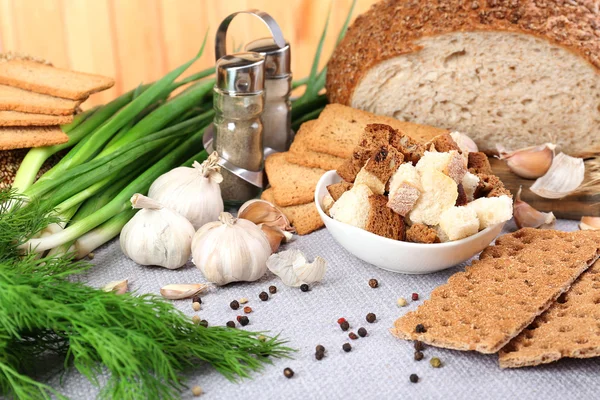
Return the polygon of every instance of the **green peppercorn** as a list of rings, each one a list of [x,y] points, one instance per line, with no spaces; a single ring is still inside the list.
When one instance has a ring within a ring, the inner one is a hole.
[[[340,328],[344,331],[347,331],[348,330],[350,326],[348,322],[346,321],[345,321],[340,324]]]
[[[309,287],[308,284],[302,284],[300,287],[301,291],[303,292],[307,292],[309,291]]]
[[[273,286],[269,286],[268,291],[269,289],[269,293],[274,294],[277,292],[277,287],[272,285]]]
[[[441,367],[441,363],[442,364],[440,359],[436,357],[434,357],[430,360],[430,364],[433,368],[437,368]]]
[[[316,348],[316,352],[324,352],[325,350],[324,346],[320,345],[317,345]]]
[[[415,332],[418,333],[425,333],[426,331],[426,329],[423,324],[417,324],[415,328]]]
[[[424,350],[425,346],[424,346],[423,342],[419,341],[415,341],[414,344],[414,348],[416,351],[420,351]]]
[[[409,378],[411,383],[416,383],[420,380],[419,379],[418,375],[414,374],[411,374]]]
[[[414,359],[417,361],[418,361],[422,360],[424,356],[422,352],[420,351],[415,351],[414,355]]]
[[[367,322],[372,323],[376,321],[376,315],[373,313],[368,313],[366,317]]]
[[[259,296],[260,300],[265,301],[267,301],[269,298],[268,294],[264,291],[259,294]]]
[[[345,352],[350,352],[352,349],[352,345],[351,347],[350,343],[344,343],[342,347]]]
[[[368,282],[369,286],[372,288],[376,288],[378,287],[378,283],[377,279],[370,279]]]
[[[239,303],[237,300],[233,300],[230,304],[230,308],[234,310],[240,309],[239,308],[240,304]]]
[[[285,368],[284,371],[284,376],[289,379],[293,377],[294,375],[294,371],[290,368]]]
[[[362,328],[359,328],[357,332],[360,337],[364,337],[367,336],[367,331],[364,327],[360,327]]]
[[[234,321],[228,321],[226,324],[227,327],[231,328],[235,328],[236,326]]]

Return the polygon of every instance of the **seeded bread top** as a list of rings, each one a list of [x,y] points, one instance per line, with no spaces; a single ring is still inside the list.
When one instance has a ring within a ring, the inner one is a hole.
[[[371,9],[357,18],[336,50],[328,64],[327,79],[327,92],[330,103],[350,104],[353,92],[362,77],[373,66],[389,58],[421,50],[415,41],[423,37],[435,36],[458,31],[500,31],[522,33],[537,36],[564,47],[579,55],[600,70],[600,13],[597,1],[591,0],[564,1],[560,0],[445,0],[433,1],[411,0],[383,0],[373,5]]]

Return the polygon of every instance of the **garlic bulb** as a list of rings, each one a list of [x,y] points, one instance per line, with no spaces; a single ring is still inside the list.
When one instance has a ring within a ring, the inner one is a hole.
[[[507,165],[512,172],[521,177],[527,179],[535,179],[544,175],[550,168],[553,162],[555,145],[551,143],[546,143],[542,145],[529,147],[513,151],[508,151],[498,144],[497,149],[499,153],[499,159],[506,161]]]
[[[580,222],[579,227],[582,230],[600,230],[600,217],[597,217],[586,216],[582,217]]]
[[[148,196],[188,219],[196,230],[208,222],[216,221],[219,215],[224,209],[220,186],[223,179],[218,162],[218,153],[214,152],[201,164],[195,161],[192,168],[186,167],[178,167],[162,175],[154,181],[149,190]]]
[[[224,212],[219,217],[219,221],[211,222],[201,227],[195,234],[192,241],[192,254],[194,264],[200,269],[207,280],[218,285],[224,285],[231,282],[242,281],[254,281],[262,277],[266,271],[266,262],[271,252],[271,246],[261,228],[248,220],[240,218],[234,218],[230,213]]]
[[[171,269],[175,269],[185,265],[190,256],[191,241],[195,231],[191,223],[184,217],[169,209],[164,207],[156,201],[140,194],[135,194],[131,199],[132,207],[141,210],[123,227],[120,237],[120,245],[124,254],[140,265],[156,265]]]
[[[241,206],[238,212],[238,217],[248,220],[258,225],[266,235],[271,245],[272,252],[276,252],[282,242],[290,241],[293,236],[291,232],[295,232],[288,219],[282,211],[271,203],[264,200],[255,199],[248,201]]]
[[[548,213],[541,212],[535,209],[527,203],[521,200],[520,196],[523,188],[520,188],[516,196],[513,208],[513,214],[516,224],[519,229],[526,227],[532,228],[551,229],[554,227],[556,219],[552,212]]]
[[[271,255],[267,261],[267,266],[271,272],[280,277],[285,285],[294,287],[298,287],[304,284],[311,284],[320,281],[324,276],[326,269],[326,261],[320,257],[316,257],[313,263],[308,263],[302,252],[296,249],[291,249],[275,254]]]
[[[562,198],[570,194],[580,187],[584,180],[585,174],[585,165],[583,159],[569,156],[561,152],[554,160],[551,167],[545,175],[535,181],[530,190],[540,196],[545,198],[554,199]]]

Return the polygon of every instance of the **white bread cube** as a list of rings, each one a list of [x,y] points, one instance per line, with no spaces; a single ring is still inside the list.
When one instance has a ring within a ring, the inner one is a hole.
[[[383,194],[385,190],[385,183],[380,180],[377,176],[372,173],[368,171],[363,166],[355,178],[354,185],[365,185],[371,189],[374,194]]]
[[[434,226],[438,224],[442,213],[455,205],[458,195],[458,188],[455,181],[443,173],[434,169],[426,169],[420,173],[420,178],[421,186],[423,190],[414,207],[407,216],[411,225],[415,223],[422,223],[430,226]]]
[[[473,209],[476,213],[480,223],[480,229],[484,229],[491,226],[510,220],[513,215],[513,204],[512,200],[509,196],[504,195],[497,197],[491,197],[479,198],[467,204],[467,208]]]
[[[467,171],[464,158],[455,150],[448,152],[436,152],[426,151],[419,161],[416,165],[416,168],[419,173],[427,169],[434,169],[443,173],[452,178],[457,184],[461,182]]]
[[[404,163],[399,167],[390,180],[388,200],[387,206],[401,216],[406,216],[413,208],[421,193],[422,188],[420,182],[420,176],[415,167],[410,163]]]
[[[478,232],[480,224],[475,210],[464,206],[460,207],[453,207],[443,212],[440,218],[439,226],[441,230],[450,241],[457,240],[470,236]]]
[[[369,196],[373,195],[373,193],[369,187],[363,184],[355,184],[352,189],[345,192],[334,204],[329,211],[331,217],[336,220],[342,222],[355,226],[362,229],[366,228],[370,211]]]
[[[478,176],[468,171],[463,177],[462,182],[463,188],[467,197],[467,201],[470,202],[474,200],[474,193],[479,183],[480,179]]]
[[[325,214],[330,215],[330,210],[333,206],[335,203],[334,199],[333,198],[330,194],[326,194],[323,198],[322,203],[322,207]]]

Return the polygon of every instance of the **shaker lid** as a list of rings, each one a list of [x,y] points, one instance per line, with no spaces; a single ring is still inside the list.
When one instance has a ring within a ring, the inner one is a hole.
[[[291,72],[291,51],[289,43],[286,41],[285,46],[280,48],[273,38],[268,37],[253,41],[247,44],[245,50],[251,52],[255,52],[260,54],[265,57],[265,75],[267,79],[270,78],[283,77],[288,76]]]
[[[224,56],[219,59],[216,64],[216,73],[217,77],[216,86],[221,90],[234,93],[258,93],[264,90],[264,72],[265,60],[263,56],[254,52],[248,52]]]

